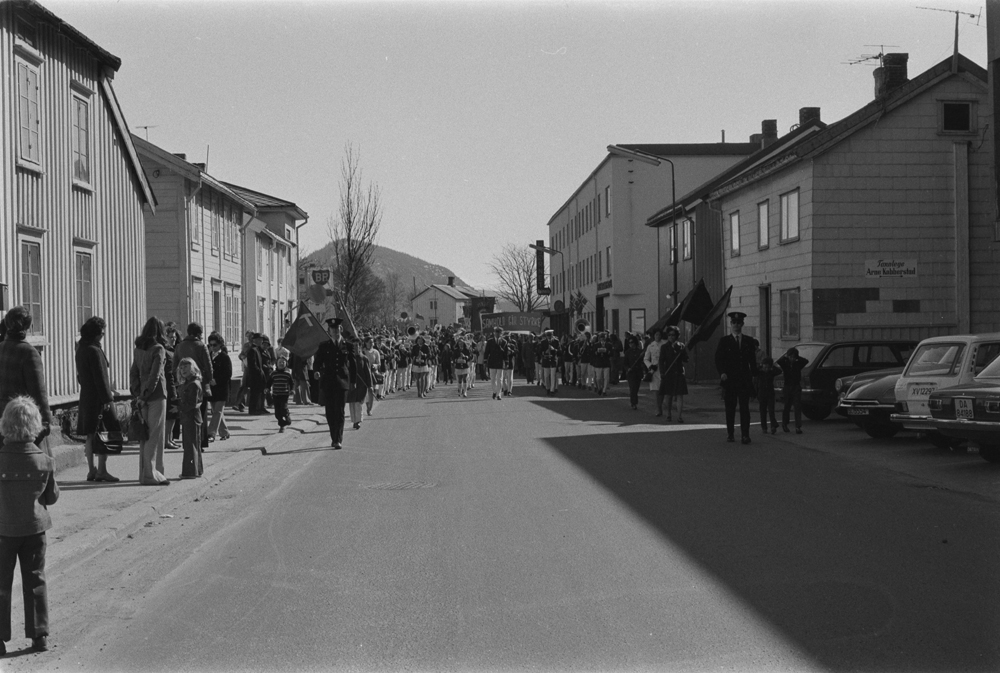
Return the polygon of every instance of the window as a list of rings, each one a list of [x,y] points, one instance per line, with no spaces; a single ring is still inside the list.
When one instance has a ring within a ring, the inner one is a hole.
[[[242,211],[234,207],[233,212],[234,240],[234,244],[232,252],[232,257],[234,261],[239,261],[241,254],[242,237],[240,230],[240,225],[242,221]]]
[[[676,224],[669,227],[669,252],[670,264],[676,264],[677,260],[677,247]]]
[[[604,193],[605,199],[605,215],[611,217],[611,185],[605,187]]]
[[[781,205],[781,241],[785,242],[797,240],[799,236],[799,191],[795,190],[780,197]]]
[[[217,254],[220,246],[220,211],[222,207],[221,198],[217,195],[211,194],[209,200],[209,205],[211,216],[211,249],[213,253]]]
[[[94,304],[92,266],[92,253],[77,251],[75,255],[75,273],[77,320],[77,325],[82,325],[94,314]]]
[[[192,219],[192,238],[191,243],[193,249],[199,249],[202,240],[204,228],[204,222],[206,221],[204,188],[198,192],[196,199],[195,213]]]
[[[212,292],[212,320],[213,318],[212,330],[217,332],[222,333],[224,326],[222,321],[223,317],[223,297],[221,287],[213,285]]]
[[[973,119],[972,102],[941,102],[941,132],[968,133],[975,130]]]
[[[597,253],[596,257],[597,263],[597,276],[598,280],[603,280],[603,258],[601,254]]]
[[[731,256],[737,256],[740,254],[740,240],[739,217],[739,210],[730,214],[730,226],[731,248]]]
[[[608,277],[610,278],[612,274],[612,267],[611,246],[606,247],[606,269]]]
[[[257,331],[264,332],[265,330],[265,310],[266,302],[265,298],[258,296],[257,319]]]
[[[20,15],[16,17],[16,38],[31,48],[36,46],[37,32],[35,26],[28,17]]]
[[[769,244],[769,232],[768,228],[769,222],[769,202],[765,201],[758,204],[758,247],[761,249],[767,248]]]
[[[278,246],[276,250],[278,257],[278,263],[279,271],[277,275],[277,284],[280,289],[283,285],[284,270],[282,267],[282,263],[285,258],[285,250],[284,246]]]
[[[39,76],[38,69],[24,62],[17,61],[18,85],[18,98],[19,156],[21,160],[37,166],[40,162]]]
[[[243,329],[242,318],[241,289],[238,287],[233,287],[233,302],[232,343],[234,347],[238,346],[242,343]]]
[[[691,250],[691,245],[692,223],[690,219],[685,219],[682,223],[682,255],[685,260],[690,259],[692,255]]]
[[[264,249],[263,242],[259,237],[255,237],[255,240],[257,252],[257,276],[258,280],[263,280],[264,262]]]
[[[429,308],[433,311],[436,311],[438,307],[436,299],[431,299]]]
[[[73,178],[75,182],[90,184],[90,153],[89,130],[89,102],[81,96],[74,94],[72,98],[72,138]]]
[[[203,316],[203,283],[201,278],[192,278],[192,287],[191,298],[192,304],[191,311],[192,321],[204,326]]]
[[[781,329],[781,338],[799,338],[800,332],[800,292],[798,287],[793,289],[780,291]]]
[[[597,210],[597,222],[600,223],[601,221],[601,196],[602,195],[598,194],[596,204],[597,202],[596,212]]]
[[[40,245],[40,241],[22,240],[20,244],[21,260],[20,274],[21,278],[21,303],[31,315],[33,321],[28,334],[35,335],[41,335],[44,331],[44,327],[42,307],[42,297]]]

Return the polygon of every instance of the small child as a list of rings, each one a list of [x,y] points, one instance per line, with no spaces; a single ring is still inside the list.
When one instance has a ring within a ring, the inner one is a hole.
[[[290,415],[288,405],[288,400],[294,386],[294,381],[287,368],[287,362],[285,358],[278,358],[276,370],[271,374],[269,384],[274,407],[274,413],[279,425],[279,433],[283,433],[286,426],[291,424]]]
[[[177,392],[182,433],[183,453],[182,473],[179,478],[188,479],[200,477],[203,473],[203,467],[201,451],[201,439],[202,423],[201,406],[203,398],[201,370],[192,358],[183,358],[178,365],[178,387]]]
[[[777,422],[775,414],[775,396],[774,379],[781,371],[773,365],[773,358],[765,357],[761,362],[756,382],[757,397],[759,405],[762,429],[765,435],[768,431],[768,417],[771,424],[771,434],[775,434],[777,430]]]
[[[0,420],[0,433],[5,439],[0,451],[0,569],[0,654],[6,654],[6,642],[11,640],[11,595],[15,563],[20,562],[25,618],[25,636],[32,639],[32,650],[46,651],[49,629],[46,579],[44,569],[47,540],[45,531],[51,527],[51,519],[46,507],[58,501],[59,489],[54,477],[54,461],[33,442],[41,434],[43,427],[39,409],[31,397],[19,396],[9,401]]]
[[[801,409],[801,372],[808,362],[805,358],[800,357],[797,349],[793,347],[775,363],[781,368],[783,375],[783,389],[784,405],[782,417],[782,428],[785,433],[789,432],[789,421],[790,411],[794,406],[794,414],[796,430],[796,434],[802,434]]]

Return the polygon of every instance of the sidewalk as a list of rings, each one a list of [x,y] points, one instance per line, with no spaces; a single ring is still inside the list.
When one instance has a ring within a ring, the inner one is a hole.
[[[319,405],[291,405],[293,424],[282,434],[277,434],[277,424],[273,415],[250,416],[227,409],[226,417],[231,435],[229,440],[212,442],[203,453],[204,474],[201,478],[181,480],[182,450],[166,450],[164,458],[165,474],[171,480],[168,486],[145,486],[138,483],[139,458],[137,444],[126,445],[121,455],[107,457],[108,471],[122,481],[115,483],[85,481],[88,470],[82,444],[69,443],[54,447],[53,452],[57,465],[56,478],[60,488],[60,499],[52,509],[53,526],[48,532],[47,571],[52,574],[65,572],[90,559],[110,543],[127,536],[178,503],[199,498],[213,485],[237,472],[244,466],[260,458],[264,451],[278,450],[306,432],[326,423]]]

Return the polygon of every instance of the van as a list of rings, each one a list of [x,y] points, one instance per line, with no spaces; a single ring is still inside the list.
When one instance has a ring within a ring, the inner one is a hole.
[[[903,428],[924,432],[935,445],[946,449],[956,441],[937,432],[928,405],[929,396],[940,388],[968,383],[1000,354],[1000,333],[963,335],[932,337],[921,341],[909,360],[895,387],[896,411],[891,417],[892,421],[901,424]]]

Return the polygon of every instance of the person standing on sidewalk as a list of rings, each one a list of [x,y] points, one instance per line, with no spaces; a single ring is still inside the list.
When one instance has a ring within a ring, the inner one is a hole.
[[[185,358],[191,358],[196,365],[202,378],[203,394],[201,405],[202,426],[203,430],[208,424],[208,399],[210,395],[211,386],[215,384],[211,356],[206,346],[202,340],[203,328],[199,323],[193,322],[187,326],[187,336],[176,347],[173,359],[175,365]],[[207,448],[208,444],[207,434],[201,433],[202,448]]]
[[[635,335],[627,335],[623,357],[625,376],[629,387],[630,403],[633,410],[638,409],[638,396],[640,385],[645,375],[644,354],[639,338]]]
[[[164,475],[164,455],[166,407],[166,378],[164,373],[166,356],[164,328],[160,320],[154,316],[149,318],[136,340],[130,372],[130,389],[147,429],[146,437],[139,439],[139,483],[145,485],[165,485],[170,483]]]
[[[218,332],[213,331],[208,337],[208,346],[212,361],[214,381],[210,388],[209,401],[211,412],[211,420],[208,427],[208,442],[214,441],[217,434],[220,440],[227,440],[230,436],[224,417],[226,405],[228,401],[232,376],[232,363],[223,338]]]
[[[75,357],[77,376],[80,387],[78,413],[77,434],[86,436],[85,451],[89,468],[86,481],[116,482],[121,481],[108,472],[106,467],[107,455],[98,454],[96,467],[94,457],[94,443],[99,424],[104,414],[112,415],[114,394],[110,384],[108,361],[100,343],[105,334],[106,322],[101,318],[93,315],[80,328],[81,338],[77,345]]]
[[[279,426],[279,433],[283,433],[286,426],[291,424],[288,402],[294,386],[294,380],[286,367],[287,363],[286,359],[279,357],[277,361],[275,371],[271,374],[269,382],[274,409],[274,414]]]
[[[775,392],[774,379],[780,371],[774,364],[770,357],[764,357],[761,362],[758,375],[755,383],[763,433],[766,435],[768,431],[768,418],[771,423],[771,434],[775,434],[777,430],[777,422],[775,414]]]
[[[41,441],[49,435],[52,417],[49,406],[43,365],[38,350],[25,340],[33,320],[30,314],[23,306],[15,306],[9,310],[3,320],[3,324],[6,329],[6,336],[0,344],[0,415],[9,400],[21,395],[26,395],[32,398],[39,409],[41,415],[43,428],[37,441]],[[0,446],[4,443],[0,432]]]
[[[715,361],[724,391],[726,424],[728,433],[727,441],[734,442],[735,418],[737,404],[740,411],[741,440],[743,444],[751,444],[750,427],[752,422],[749,404],[750,397],[754,394],[754,380],[758,373],[757,356],[758,342],[753,338],[742,334],[746,313],[735,311],[728,314],[731,325],[731,334],[725,336],[720,339],[715,356]]]
[[[203,384],[200,369],[192,358],[185,357],[178,364],[178,377],[180,382],[178,388],[180,420],[182,429],[183,457],[181,479],[199,478],[203,473],[201,433],[203,429],[202,407],[203,403]]]
[[[321,401],[325,408],[325,414],[331,436],[331,446],[337,450],[342,449],[346,399],[347,394],[355,384],[357,377],[356,363],[353,352],[353,346],[343,339],[341,318],[326,319],[327,330],[332,340],[322,343],[314,356],[315,368],[314,376],[320,381]]]
[[[493,336],[486,341],[483,350],[483,356],[489,375],[492,387],[493,399],[497,400],[502,399],[502,381],[504,362],[507,355],[507,343],[502,337],[503,329],[496,325]]]
[[[0,654],[6,654],[6,642],[11,641],[11,596],[15,564],[20,563],[25,620],[25,637],[32,639],[32,650],[46,651],[49,632],[47,590],[45,574],[46,530],[51,528],[51,519],[47,507],[58,500],[59,490],[54,474],[54,461],[32,442],[43,430],[41,414],[33,400],[27,396],[18,396],[8,402],[0,419],[0,432],[6,440],[0,451]]]
[[[801,380],[803,368],[808,364],[808,360],[800,356],[798,350],[792,346],[776,363],[783,373],[783,394],[784,402],[782,416],[782,428],[785,433],[789,432],[789,423],[790,411],[794,408],[795,429],[796,434],[802,434],[801,393],[802,389]]]

